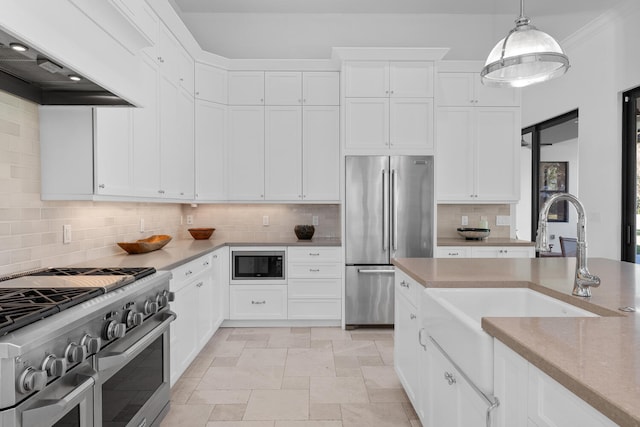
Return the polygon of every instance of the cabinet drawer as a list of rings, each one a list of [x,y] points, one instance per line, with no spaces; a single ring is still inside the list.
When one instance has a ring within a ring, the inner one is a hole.
[[[289,278],[341,278],[341,264],[335,263],[293,263],[289,262],[288,273],[289,271]]]
[[[437,247],[436,252],[436,258],[467,258],[471,257],[471,251],[469,247],[458,247],[445,246],[441,247]]]
[[[289,279],[288,284],[288,294],[289,298],[341,298],[341,278],[328,278],[326,279]]]
[[[340,262],[340,247],[288,247],[287,251],[290,263],[298,261],[303,262]]]
[[[290,299],[288,302],[288,319],[341,319],[341,299]]]
[[[287,285],[235,285],[230,287],[230,319],[234,320],[253,319],[287,319]]]
[[[209,254],[184,264],[171,270],[173,276],[170,283],[171,290],[175,292],[183,287],[194,277],[206,271],[211,271],[212,265],[211,254]]]
[[[417,301],[419,301],[420,293],[424,288],[423,286],[411,278],[406,274],[397,268],[395,271],[395,290],[396,294],[400,295],[404,295],[407,299],[414,307],[417,306]]]

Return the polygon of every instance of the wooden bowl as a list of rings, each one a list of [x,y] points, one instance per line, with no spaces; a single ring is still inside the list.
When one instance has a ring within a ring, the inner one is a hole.
[[[190,228],[188,230],[194,239],[199,240],[205,240],[210,238],[212,234],[215,230],[215,228]]]
[[[168,235],[154,235],[144,239],[138,240],[135,242],[118,242],[117,244],[124,250],[130,254],[138,254],[145,253],[157,250],[161,248],[171,241],[172,237]]]

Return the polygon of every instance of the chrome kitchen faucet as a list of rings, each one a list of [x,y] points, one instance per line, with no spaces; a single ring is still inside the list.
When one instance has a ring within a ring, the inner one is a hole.
[[[540,210],[537,234],[536,237],[536,250],[539,252],[546,252],[550,251],[547,238],[547,220],[550,209],[553,204],[558,201],[565,200],[571,202],[574,206],[578,214],[577,233],[576,268],[574,286],[572,294],[581,297],[591,297],[591,287],[598,287],[600,284],[600,278],[590,273],[587,268],[586,245],[586,218],[584,206],[574,195],[567,193],[556,193],[549,198]]]

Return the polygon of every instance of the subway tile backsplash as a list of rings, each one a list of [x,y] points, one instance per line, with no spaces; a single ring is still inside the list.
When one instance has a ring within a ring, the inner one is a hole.
[[[468,225],[465,227],[478,227],[482,216],[486,216],[491,232],[491,237],[498,238],[510,238],[510,226],[496,226],[496,217],[499,215],[509,216],[511,208],[509,204],[442,204],[437,206],[437,236],[440,238],[451,238],[458,237],[457,228],[462,227],[461,222],[462,216],[468,216]]]

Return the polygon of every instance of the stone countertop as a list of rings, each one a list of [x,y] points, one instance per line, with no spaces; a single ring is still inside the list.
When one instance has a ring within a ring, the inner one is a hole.
[[[217,238],[212,238],[207,240],[201,240],[187,239],[173,240],[161,249],[148,253],[130,255],[123,251],[119,254],[75,264],[76,267],[153,267],[157,270],[170,270],[176,267],[224,246],[341,246],[341,239],[315,238],[308,241],[301,241],[296,239],[263,241],[229,241]]]
[[[395,265],[426,287],[476,287],[527,286],[604,316],[597,318],[482,318],[482,328],[621,426],[640,426],[640,265],[599,258],[589,259],[589,270],[601,278],[601,286],[592,290],[593,296],[588,299],[571,296],[576,258],[500,259],[424,259],[410,258],[393,260]],[[623,306],[637,307],[637,313],[623,313],[617,309]]]
[[[467,240],[461,237],[454,237],[450,238],[437,238],[437,246],[535,246],[534,242],[522,240],[506,238],[494,238],[490,237],[483,240]]]

